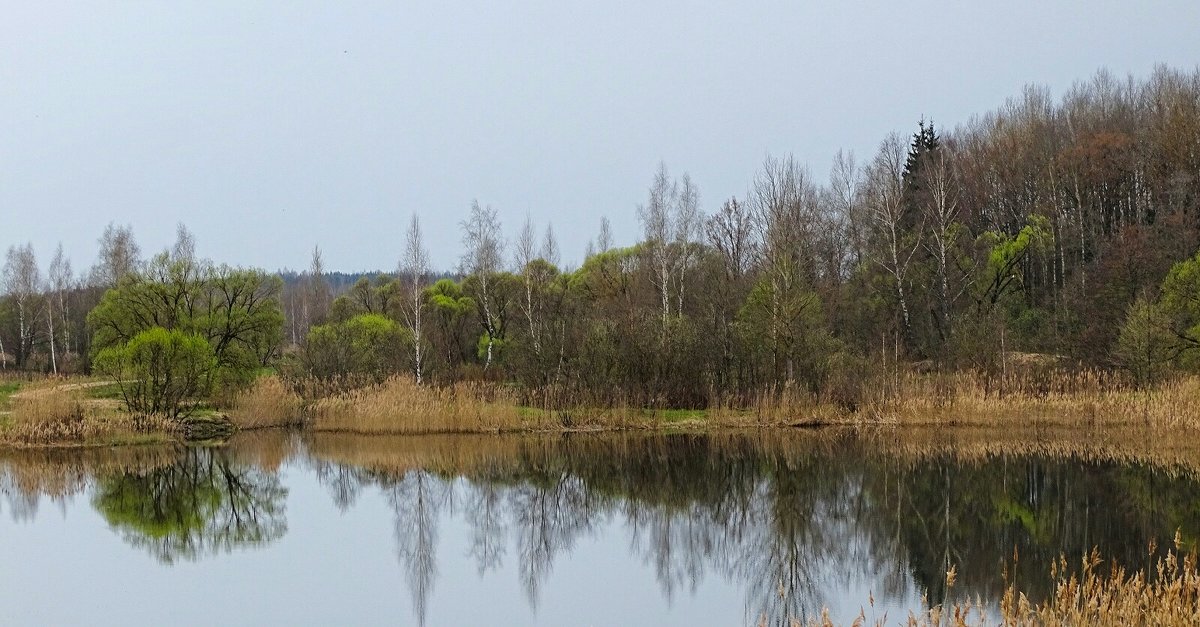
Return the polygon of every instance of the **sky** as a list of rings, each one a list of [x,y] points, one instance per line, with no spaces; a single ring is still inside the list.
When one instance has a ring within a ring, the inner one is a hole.
[[[320,246],[328,270],[395,270],[411,215],[419,215],[435,268],[452,269],[461,255],[461,224],[475,199],[496,209],[511,241],[528,215],[540,231],[552,222],[566,262],[577,265],[606,215],[619,245],[638,240],[637,211],[660,161],[674,174],[690,173],[708,213],[732,196],[743,196],[765,156],[792,154],[822,180],[839,148],[868,159],[892,130],[911,134],[922,117],[951,128],[1002,104],[1029,84],[1046,85],[1057,96],[1103,67],[1119,76],[1145,77],[1160,63],[1191,71],[1200,63],[1200,2],[705,2],[211,2],[1,2],[0,17],[0,248],[31,241],[44,267],[60,241],[77,270],[92,265],[105,224],[129,224],[146,254],[169,246],[181,221],[196,235],[198,253],[221,262],[268,269],[305,268],[314,246]]]

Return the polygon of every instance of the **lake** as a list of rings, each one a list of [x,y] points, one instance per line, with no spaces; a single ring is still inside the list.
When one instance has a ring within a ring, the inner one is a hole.
[[[1005,573],[1036,597],[1048,593],[1050,562],[1064,554],[1073,565],[1092,546],[1126,566],[1146,566],[1152,539],[1166,547],[1178,529],[1189,544],[1200,534],[1200,455],[1172,437],[1151,444],[1135,433],[977,433],[947,430],[782,430],[714,433],[379,437],[265,431],[239,434],[225,447],[149,447],[95,450],[0,450],[0,600],[5,624],[78,624],[777,625],[817,618],[826,606],[835,622],[883,618],[895,624],[923,602],[966,598],[995,603],[1005,590]],[[958,575],[948,591],[945,573],[952,566]]]

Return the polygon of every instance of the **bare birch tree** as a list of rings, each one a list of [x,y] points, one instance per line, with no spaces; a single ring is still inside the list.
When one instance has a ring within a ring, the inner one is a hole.
[[[116,287],[123,277],[137,270],[142,263],[140,249],[135,240],[130,225],[118,226],[113,223],[109,223],[99,241],[100,247],[97,264],[92,269],[92,284],[106,289]]]
[[[476,277],[478,284],[478,302],[482,315],[482,320],[486,338],[485,370],[492,366],[494,345],[498,336],[499,326],[497,316],[492,302],[494,277],[501,267],[505,246],[501,236],[501,225],[496,211],[490,207],[481,207],[477,201],[473,201],[471,212],[467,221],[462,222],[464,253],[461,263],[463,273]]]
[[[35,329],[34,325],[37,315],[36,304],[41,282],[35,254],[31,242],[21,246],[9,246],[2,275],[4,291],[12,300],[16,308],[18,321],[18,343],[15,356],[17,368],[24,368],[32,350]]]
[[[951,293],[949,268],[955,242],[959,236],[959,207],[958,182],[949,146],[940,146],[928,156],[923,168],[927,197],[923,203],[924,220],[929,226],[929,237],[926,241],[926,249],[935,262],[936,272],[938,308],[937,313],[938,331],[944,341],[949,337],[951,329],[951,302],[955,297]]]
[[[687,282],[687,274],[695,264],[699,251],[693,244],[702,238],[703,216],[699,207],[699,192],[686,172],[678,185],[679,192],[676,198],[673,217],[671,221],[674,228],[675,264],[677,268],[676,303],[676,313],[682,315]]]
[[[414,337],[414,371],[417,384],[420,385],[423,381],[424,356],[423,351],[422,314],[423,307],[422,296],[425,278],[429,271],[429,253],[424,247],[419,217],[414,213],[411,219],[406,238],[406,244],[401,274],[410,281],[409,285],[411,301],[408,308],[409,321]]]
[[[901,315],[902,331],[906,344],[911,346],[912,340],[911,318],[906,287],[910,266],[916,252],[920,247],[923,222],[910,231],[905,225],[904,184],[903,176],[905,167],[907,147],[903,137],[893,132],[882,143],[877,155],[869,168],[865,213],[871,228],[874,245],[868,249],[868,255],[892,280],[898,305]]]
[[[72,274],[70,261],[65,257],[61,243],[57,247],[48,270],[47,283],[45,289],[47,300],[46,317],[52,372],[58,373],[57,340],[60,330],[62,333],[64,350],[69,351],[69,331],[66,293],[71,288]],[[58,328],[54,325],[57,317]]]

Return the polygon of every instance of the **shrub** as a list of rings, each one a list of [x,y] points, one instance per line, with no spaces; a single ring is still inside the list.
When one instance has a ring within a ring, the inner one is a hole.
[[[213,371],[215,359],[211,346],[203,337],[174,330],[169,331],[161,327],[154,327],[136,335],[126,344],[104,349],[97,354],[94,365],[98,373],[115,379],[129,411],[146,415],[154,414],[177,418],[184,412],[186,401],[196,398],[205,388],[205,375]]]

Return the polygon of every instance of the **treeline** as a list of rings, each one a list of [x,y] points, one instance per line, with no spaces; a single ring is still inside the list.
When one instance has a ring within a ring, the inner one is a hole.
[[[1144,382],[1175,368],[1193,368],[1200,336],[1200,73],[1159,68],[1147,80],[1118,80],[1103,71],[1055,101],[1045,89],[1030,88],[1001,108],[948,132],[922,120],[912,136],[892,134],[866,159],[839,153],[827,181],[818,181],[790,157],[765,159],[745,197],[727,199],[705,212],[695,183],[660,166],[637,213],[644,235],[634,246],[615,246],[605,218],[580,268],[563,271],[553,230],[538,231],[528,220],[515,238],[506,239],[496,210],[476,203],[462,224],[463,254],[456,276],[434,280],[416,216],[397,250],[401,260],[396,274],[362,278],[338,295],[316,252],[312,267],[277,296],[283,316],[278,348],[260,350],[263,360],[297,376],[360,381],[406,372],[425,382],[486,379],[513,384],[533,402],[625,403],[690,407],[745,403],[756,395],[790,389],[850,405],[869,374],[904,366],[1000,373],[1012,353],[1035,353],[1045,361],[1100,368],[1126,367]],[[67,287],[53,262],[48,282],[27,271],[28,247],[9,250],[0,315],[0,336],[17,366],[52,369],[57,358],[89,354],[94,333],[81,315],[137,264],[121,265],[118,245],[128,230],[112,229],[102,239],[101,262],[86,287]]]

